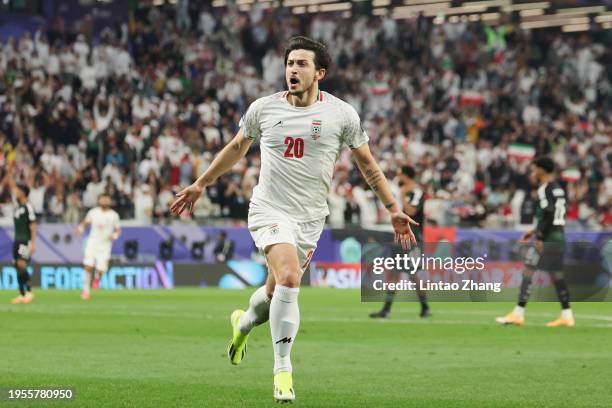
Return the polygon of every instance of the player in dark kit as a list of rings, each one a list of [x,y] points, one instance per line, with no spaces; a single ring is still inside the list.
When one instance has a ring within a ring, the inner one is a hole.
[[[30,283],[30,276],[27,269],[31,257],[36,247],[35,243],[36,239],[36,217],[33,209],[28,201],[29,189],[26,185],[17,185],[10,179],[9,181],[17,202],[14,214],[14,221],[15,231],[13,251],[14,262],[17,272],[18,282],[20,295],[11,301],[12,304],[28,303],[33,300]]]
[[[555,164],[553,160],[547,157],[542,157],[535,160],[532,166],[532,177],[539,186],[537,191],[536,228],[522,235],[521,242],[528,243],[535,237],[534,245],[530,248],[525,258],[525,268],[521,285],[518,303],[514,310],[505,316],[496,318],[497,323],[520,325],[524,324],[524,310],[529,297],[529,289],[534,271],[539,270],[549,272],[553,281],[562,309],[561,317],[547,324],[548,327],[566,326],[571,327],[575,325],[574,317],[569,303],[569,291],[563,275],[563,262],[565,246],[565,235],[564,231],[566,207],[566,194],[564,189],[555,179]]]
[[[410,166],[403,166],[398,174],[400,186],[400,194],[403,211],[419,224],[413,229],[417,242],[423,242],[424,210],[425,198],[425,194],[416,181],[416,171]],[[370,318],[386,318],[390,312],[395,295],[395,291],[387,291],[383,307],[380,311],[371,313]],[[426,293],[417,288],[416,292],[421,304],[420,317],[429,317],[431,314],[427,301]],[[388,272],[386,278],[386,282],[397,282],[399,279],[399,274],[395,272]],[[419,257],[421,255],[419,247],[414,247],[410,252],[411,256]],[[410,274],[410,280],[416,283],[418,288],[418,278],[416,274]],[[397,245],[396,250],[402,251],[401,247]]]

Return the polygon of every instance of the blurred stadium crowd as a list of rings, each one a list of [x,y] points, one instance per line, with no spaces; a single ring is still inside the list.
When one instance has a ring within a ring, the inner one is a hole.
[[[31,186],[30,198],[35,211],[49,220],[75,222],[104,189],[110,192],[121,216],[145,223],[169,220],[168,205],[178,187],[191,183],[235,133],[242,113],[254,99],[284,89],[283,41],[296,34],[306,34],[327,43],[335,63],[321,88],[346,100],[360,112],[373,152],[390,179],[403,164],[414,165],[429,198],[426,210],[429,221],[441,225],[508,227],[529,223],[536,204],[527,174],[529,158],[546,153],[554,157],[567,184],[569,202],[567,217],[570,227],[596,229],[612,227],[612,48],[603,33],[589,32],[571,35],[549,30],[521,31],[509,21],[492,27],[479,22],[435,23],[423,17],[403,20],[356,16],[345,19],[334,13],[294,16],[287,9],[263,10],[256,5],[247,14],[230,7],[212,9],[183,1],[174,6],[139,9],[128,24],[95,35],[86,20],[73,26],[58,20],[42,31],[0,44],[0,180],[4,177],[8,165],[14,163],[16,179]],[[199,201],[194,218],[245,221],[251,191],[257,180],[260,156],[257,147]],[[344,151],[337,165],[330,202],[330,224],[385,222],[384,213],[350,159],[350,151]],[[10,216],[11,198],[6,185],[0,187],[3,216]]]

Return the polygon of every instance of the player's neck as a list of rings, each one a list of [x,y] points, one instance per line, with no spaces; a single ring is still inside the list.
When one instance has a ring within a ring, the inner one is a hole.
[[[287,99],[290,104],[297,107],[307,107],[317,102],[319,98],[320,92],[318,86],[314,85],[311,88],[302,93],[298,95],[293,95],[289,93],[287,95]]]
[[[542,186],[547,184],[553,181],[554,179],[554,175],[549,175],[542,177],[540,184]]]

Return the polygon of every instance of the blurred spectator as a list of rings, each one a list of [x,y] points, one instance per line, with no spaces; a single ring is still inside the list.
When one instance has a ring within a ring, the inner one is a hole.
[[[215,244],[214,252],[215,258],[217,262],[225,262],[231,260],[233,256],[234,252],[234,242],[226,237],[228,236],[225,231],[220,231],[217,240]]]

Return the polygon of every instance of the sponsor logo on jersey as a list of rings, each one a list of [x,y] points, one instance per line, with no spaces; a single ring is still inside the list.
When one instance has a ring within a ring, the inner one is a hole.
[[[320,120],[313,120],[311,126],[311,136],[313,140],[317,140],[321,137],[322,121]]]

